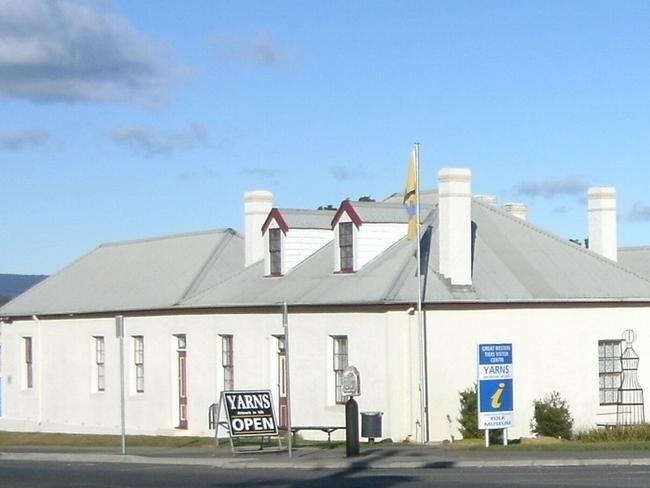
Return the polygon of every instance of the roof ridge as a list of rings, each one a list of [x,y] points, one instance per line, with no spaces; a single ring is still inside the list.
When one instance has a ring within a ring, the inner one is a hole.
[[[618,248],[618,251],[635,251],[650,250],[650,245],[638,245],[636,246],[622,246]]]
[[[488,204],[479,200],[472,199],[472,203],[480,206],[486,209],[496,213],[531,230],[532,231],[551,239],[577,252],[580,252],[616,269],[636,277],[650,284],[650,279],[626,267],[622,266],[617,262],[609,259],[587,248],[581,246],[559,236],[538,226],[520,218],[509,214],[503,210],[493,205]]]
[[[219,241],[204,263],[194,279],[176,302],[175,305],[191,297],[191,295],[199,286],[205,278],[211,268],[211,267],[234,237],[234,233],[226,233]]]
[[[136,244],[178,238],[220,233],[228,233],[236,235],[237,233],[233,228],[220,228],[219,229],[215,229],[200,231],[180,233],[138,239],[119,241],[110,241],[99,245],[98,248],[105,247],[112,247],[124,245]]]

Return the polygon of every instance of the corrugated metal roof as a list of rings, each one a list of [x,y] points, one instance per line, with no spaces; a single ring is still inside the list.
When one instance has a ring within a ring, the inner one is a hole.
[[[634,247],[623,247],[618,249],[618,263],[627,268],[632,269],[641,274],[647,277],[650,277],[650,246],[638,246]]]
[[[383,202],[370,202],[351,201],[349,202],[364,223],[408,223],[408,218],[407,213],[404,207],[401,203]]]
[[[484,302],[638,299],[650,299],[650,280],[592,252],[507,214],[495,207],[473,200],[472,205],[472,219],[476,226],[472,287],[452,287],[449,280],[438,274],[438,239],[437,208],[425,213],[423,261],[426,277],[425,301],[432,303],[458,300]],[[233,278],[182,303],[180,307],[271,305],[284,301],[298,305],[390,303],[413,303],[417,294],[415,242],[403,238],[356,273],[336,274],[332,272],[333,243],[329,244],[283,277],[264,277],[262,266],[247,269]]]
[[[160,309],[169,308],[192,294],[199,293],[230,276],[243,267],[244,257],[243,239],[231,229],[127,242],[104,244],[0,308],[0,314],[6,316]]]
[[[20,315],[155,309],[274,305],[285,301],[293,305],[357,305],[391,303],[414,303],[417,295],[415,241],[402,238],[355,273],[333,273],[334,243],[330,242],[282,277],[265,277],[262,261],[243,269],[243,239],[232,231],[216,231],[205,233],[102,246],[1,309],[0,315]],[[438,207],[424,206],[423,211],[423,258],[425,303],[460,301],[504,303],[522,301],[599,301],[637,299],[650,299],[650,279],[527,222],[506,214],[502,210],[475,200],[472,204],[472,219],[476,227],[473,266],[473,286],[455,287],[438,273]],[[393,206],[385,204],[359,205],[360,211],[378,212],[382,208],[403,212],[400,202]],[[427,203],[435,204],[436,192],[425,194]]]
[[[289,209],[278,209],[289,228],[316,229],[331,229],[331,222],[335,214],[335,210],[311,210]]]

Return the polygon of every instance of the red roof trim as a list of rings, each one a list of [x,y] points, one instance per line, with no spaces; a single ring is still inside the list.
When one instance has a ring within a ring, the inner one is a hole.
[[[265,233],[273,220],[275,220],[282,231],[286,235],[289,229],[288,225],[277,208],[273,208],[270,212],[265,221],[263,225],[261,230],[263,234]]]
[[[335,215],[332,220],[331,224],[333,229],[338,223],[343,213],[347,213],[351,220],[355,225],[358,229],[362,224],[362,220],[352,205],[349,200],[344,200],[341,204]]]

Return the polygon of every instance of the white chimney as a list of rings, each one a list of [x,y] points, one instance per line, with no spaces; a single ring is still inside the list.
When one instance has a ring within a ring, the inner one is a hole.
[[[439,205],[439,259],[440,273],[451,280],[452,285],[472,285],[471,272],[471,170],[464,168],[444,168],[439,171],[438,177],[439,183],[438,191]]]
[[[265,247],[261,228],[272,208],[273,195],[270,191],[260,190],[244,192],[245,233],[245,266],[248,266],[264,258]]]
[[[512,202],[504,204],[503,209],[505,212],[507,214],[525,221],[527,220],[528,209],[526,205],[522,203],[516,202]]]
[[[474,199],[483,203],[490,206],[496,206],[497,204],[497,199],[496,195],[490,195],[486,194],[484,195],[476,195],[475,194]]]
[[[588,190],[588,216],[589,248],[593,251],[613,261],[617,261],[617,227],[616,204],[616,189],[613,187],[593,187]]]

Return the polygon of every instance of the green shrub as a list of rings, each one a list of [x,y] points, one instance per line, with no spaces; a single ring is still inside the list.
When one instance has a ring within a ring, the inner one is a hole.
[[[597,428],[586,431],[580,432],[576,434],[576,439],[585,442],[623,442],[627,441],[638,442],[646,442],[650,441],[650,424],[642,424],[636,426],[601,428]]]
[[[531,421],[531,430],[535,433],[539,435],[559,438],[570,439],[572,434],[573,420],[570,414],[568,404],[561,396],[559,392],[553,391],[545,396],[543,400],[536,400],[533,402],[534,408],[534,417]]]
[[[457,420],[461,426],[459,429],[464,439],[477,438],[484,438],[484,430],[478,429],[478,399],[477,384],[472,385],[474,386],[459,392],[460,406],[460,416]],[[502,443],[502,429],[493,429],[489,431],[490,433],[490,444]]]
[[[477,384],[475,384],[471,387],[459,392],[460,400],[460,415],[457,420],[461,426],[459,430],[464,438],[476,438],[480,437],[478,426]]]

